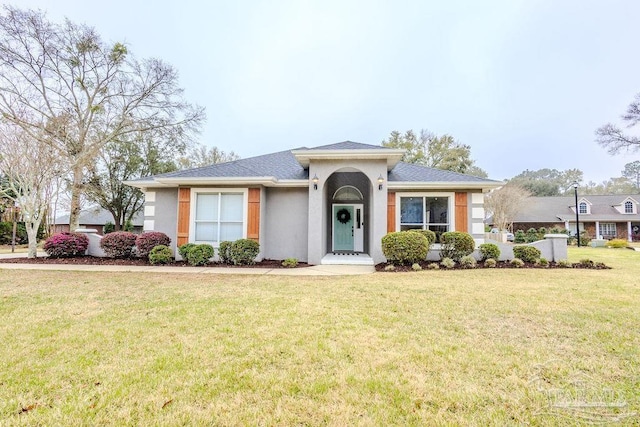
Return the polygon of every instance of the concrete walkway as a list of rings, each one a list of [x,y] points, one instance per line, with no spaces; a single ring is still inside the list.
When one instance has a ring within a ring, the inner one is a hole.
[[[321,265],[289,269],[283,268],[279,269],[265,268],[236,268],[214,267],[183,267],[161,266],[94,265],[57,264],[0,263],[0,270],[35,270],[58,271],[82,271],[105,272],[139,272],[162,273],[203,274],[244,275],[270,275],[293,276],[326,276],[359,275],[374,273],[376,269],[372,266],[352,265]],[[0,258],[26,258],[26,253],[17,254],[0,254]]]

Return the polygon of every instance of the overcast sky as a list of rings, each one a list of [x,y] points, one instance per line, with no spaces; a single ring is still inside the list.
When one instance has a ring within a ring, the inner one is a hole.
[[[640,88],[640,0],[455,1],[349,0],[286,1],[274,0],[219,1],[55,0],[0,1],[0,3],[45,10],[52,21],[67,18],[94,26],[107,42],[125,41],[136,57],[160,57],[177,68],[188,100],[206,107],[208,119],[200,142],[247,157],[304,146],[310,147],[348,140],[378,145],[392,130],[427,129],[438,134],[449,134],[472,147],[472,158],[495,179],[509,178],[526,169],[554,168],[558,169],[579,168],[585,172],[585,180],[598,182],[620,174],[624,164],[640,158],[640,154],[611,157],[594,142],[594,130],[606,122],[617,121]]]

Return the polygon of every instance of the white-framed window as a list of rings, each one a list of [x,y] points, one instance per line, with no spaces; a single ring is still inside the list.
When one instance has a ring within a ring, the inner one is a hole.
[[[625,214],[633,214],[634,212],[634,206],[632,201],[628,200],[624,203],[624,210]]]
[[[615,238],[617,234],[616,229],[616,224],[614,223],[600,223],[599,226],[599,235],[603,236],[603,238],[609,238],[607,239]]]
[[[455,193],[396,193],[396,230],[401,231],[413,229],[427,229],[433,231],[438,235],[444,232],[450,231],[454,231],[455,218],[454,217],[454,205]]]
[[[583,201],[579,203],[579,214],[587,214],[588,212],[588,207],[587,203]]]
[[[248,194],[247,189],[209,189],[191,188],[191,207],[190,242],[201,243],[207,243],[218,246],[221,241],[234,241],[246,237]]]

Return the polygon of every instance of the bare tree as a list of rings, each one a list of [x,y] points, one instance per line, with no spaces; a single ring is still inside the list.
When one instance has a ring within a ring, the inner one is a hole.
[[[202,145],[197,145],[187,153],[187,156],[181,157],[178,161],[178,168],[183,169],[194,168],[212,165],[212,164],[229,162],[240,159],[239,155],[232,151],[228,152],[228,153],[216,147],[209,147]]]
[[[88,167],[107,143],[120,140],[124,135],[154,130],[156,134],[161,133],[164,139],[178,141],[190,140],[193,133],[198,131],[204,119],[204,110],[183,100],[183,91],[178,86],[178,75],[175,69],[158,59],[136,60],[123,43],[105,44],[93,28],[66,20],[63,24],[49,22],[43,12],[19,9],[8,6],[0,17],[0,115],[20,127],[32,140],[47,144],[68,160],[71,179],[70,228],[77,228],[80,209],[80,198],[85,189],[85,175]]]
[[[485,202],[485,206],[487,213],[493,216],[493,224],[500,230],[506,230],[511,229],[515,217],[525,205],[525,199],[531,195],[527,190],[520,186],[515,184],[508,184],[493,191],[486,196]]]
[[[623,131],[620,127],[609,123],[596,130],[596,141],[608,150],[609,154],[617,154],[624,150],[636,151],[640,150],[640,138]],[[629,105],[625,114],[621,118],[626,124],[626,128],[632,128],[640,122],[640,93],[636,95],[634,102]]]
[[[55,189],[55,178],[59,175],[60,160],[54,150],[48,145],[33,140],[20,128],[4,123],[0,126],[0,172],[5,178],[5,184],[0,189],[1,196],[10,199],[19,207],[27,231],[29,248],[28,257],[34,259],[37,255],[37,233],[40,226],[45,217]]]

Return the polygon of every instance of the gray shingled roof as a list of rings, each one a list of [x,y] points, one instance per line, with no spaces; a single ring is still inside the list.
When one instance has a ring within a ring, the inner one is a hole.
[[[192,169],[177,171],[155,176],[150,178],[209,178],[213,177],[228,178],[274,177],[278,180],[309,180],[308,169],[303,168],[292,153],[294,150],[391,150],[386,147],[359,143],[350,141],[345,141],[334,144],[311,148],[302,147],[297,149],[280,152]],[[389,173],[387,180],[397,182],[485,182],[495,184],[497,181],[411,164],[400,162]],[[148,180],[148,177],[140,180]]]
[[[108,222],[114,222],[114,219],[111,213],[106,210],[99,207],[86,209],[81,211],[79,219],[79,225],[103,225]],[[63,225],[69,224],[69,214],[56,217],[56,224]],[[142,213],[135,215],[132,221],[134,226],[143,226],[143,217]]]
[[[391,182],[479,182],[496,183],[497,181],[449,171],[413,164],[403,162],[399,162],[388,174],[388,181]]]
[[[514,220],[514,222],[544,222],[575,221],[575,211],[571,208],[575,206],[575,196],[561,196],[559,197],[531,197],[527,199],[524,207]],[[612,206],[619,205],[629,197],[637,201],[640,199],[639,195],[589,195],[579,196],[579,200],[585,200],[591,203],[591,214],[580,214],[580,221],[636,221],[640,220],[640,214],[621,214]]]

